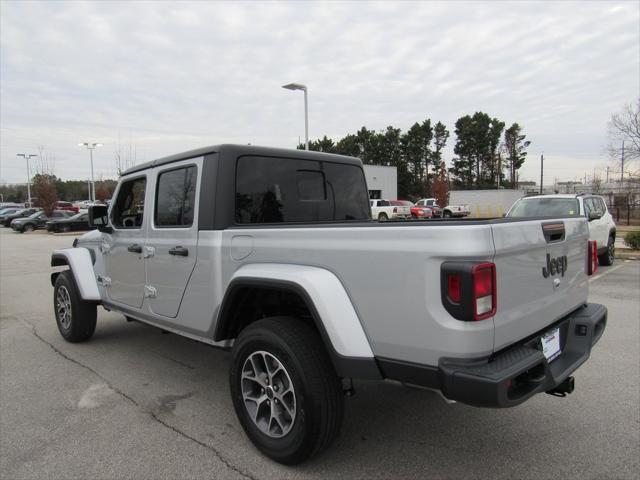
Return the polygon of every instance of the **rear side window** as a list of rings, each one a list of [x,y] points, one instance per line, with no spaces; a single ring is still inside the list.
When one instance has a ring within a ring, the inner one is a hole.
[[[598,201],[600,205],[600,209],[603,215],[606,213],[607,209],[606,205],[603,199],[602,198],[598,198]]]
[[[194,217],[195,197],[195,192],[197,176],[197,170],[195,166],[189,166],[189,167],[176,169],[164,172],[159,175],[157,184],[156,197],[155,217],[154,221],[156,227],[178,227],[183,228],[192,226]]]
[[[121,185],[112,212],[112,224],[115,228],[128,229],[137,229],[141,228],[143,221],[146,178],[142,177],[124,182]]]
[[[370,210],[363,170],[357,166],[329,162],[273,157],[244,156],[238,159],[236,173],[236,222],[240,224],[250,224],[292,222],[352,221],[370,219]]]

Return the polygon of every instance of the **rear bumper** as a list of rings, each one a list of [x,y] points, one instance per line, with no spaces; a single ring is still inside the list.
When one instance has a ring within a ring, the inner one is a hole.
[[[538,393],[550,391],[560,384],[588,359],[593,345],[600,339],[606,326],[607,310],[602,304],[587,304],[543,331],[490,357],[472,361],[457,359],[442,360],[437,368],[408,364],[391,360],[377,359],[384,377],[412,384],[440,389],[447,398],[474,406],[500,408],[516,406]],[[556,327],[560,329],[561,355],[549,363],[540,348],[540,335]]]

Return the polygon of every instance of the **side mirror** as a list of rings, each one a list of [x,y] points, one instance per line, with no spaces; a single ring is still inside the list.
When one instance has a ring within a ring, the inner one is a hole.
[[[108,226],[108,207],[103,205],[93,205],[88,208],[89,224],[90,226],[96,228],[100,231],[106,233],[112,233],[112,228]]]
[[[602,216],[603,215],[598,212],[594,211],[590,211],[589,213],[588,220],[589,221],[600,219]]]

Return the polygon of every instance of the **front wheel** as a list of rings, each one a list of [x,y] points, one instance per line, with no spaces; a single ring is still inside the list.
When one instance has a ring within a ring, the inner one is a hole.
[[[230,383],[232,399],[237,416],[245,432],[257,448],[270,458],[278,462],[291,465],[299,463],[327,448],[339,432],[343,415],[343,395],[341,383],[319,336],[315,330],[301,320],[288,317],[272,317],[254,322],[241,332],[233,348],[230,372]]]
[[[32,224],[26,224],[23,228],[23,232],[33,232],[35,229],[34,225]]]
[[[388,221],[388,217],[386,213],[380,213],[378,219],[379,222],[384,222]]]
[[[607,245],[607,249],[605,253],[599,257],[599,262],[601,265],[608,266],[612,265],[615,259],[615,241],[614,237],[609,237]]]
[[[60,332],[64,339],[73,343],[82,342],[88,340],[93,334],[95,330],[97,317],[97,308],[96,304],[82,300],[72,274],[69,270],[59,273],[54,288],[54,308],[57,325]]]

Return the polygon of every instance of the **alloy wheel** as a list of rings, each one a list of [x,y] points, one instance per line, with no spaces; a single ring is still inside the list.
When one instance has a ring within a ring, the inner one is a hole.
[[[296,414],[296,396],[291,378],[284,366],[274,355],[266,351],[256,351],[247,357],[242,368],[241,379],[242,396],[246,410],[255,425],[265,434],[273,438],[281,438],[288,434],[294,425]]]
[[[59,321],[62,327],[66,330],[70,328],[72,317],[72,311],[71,300],[70,295],[66,287],[63,285],[59,286],[56,297],[56,309]]]

